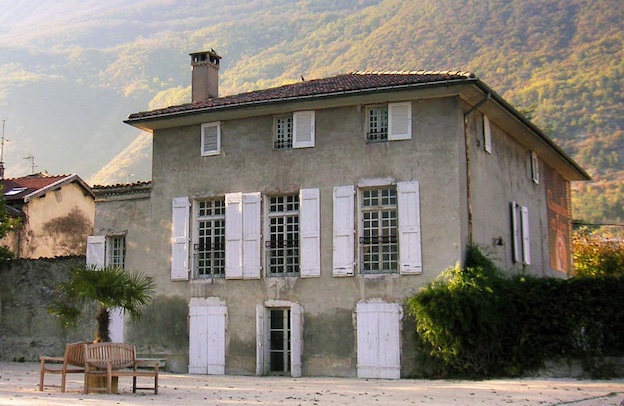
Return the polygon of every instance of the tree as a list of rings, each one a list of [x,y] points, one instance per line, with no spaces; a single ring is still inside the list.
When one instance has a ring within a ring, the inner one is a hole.
[[[10,217],[7,212],[5,199],[3,193],[0,193],[0,239],[4,237],[13,230],[18,227],[20,222],[18,218]],[[14,253],[5,245],[0,245],[0,261],[8,260],[14,258]],[[2,188],[0,185],[0,192],[2,192]]]
[[[624,276],[624,241],[618,238],[608,239],[593,233],[589,230],[581,230],[574,233],[573,238],[573,254],[576,276],[581,277]]]
[[[142,307],[150,303],[155,289],[155,283],[143,273],[137,272],[128,272],[117,266],[108,266],[101,268],[93,266],[81,266],[70,269],[70,276],[68,281],[59,285],[59,295],[50,308],[50,312],[58,318],[65,327],[72,327],[77,325],[91,305],[95,304],[97,308],[96,318],[98,327],[95,342],[103,342],[110,341],[109,323],[110,319],[110,310],[114,308],[121,308],[136,318],[140,317]]]

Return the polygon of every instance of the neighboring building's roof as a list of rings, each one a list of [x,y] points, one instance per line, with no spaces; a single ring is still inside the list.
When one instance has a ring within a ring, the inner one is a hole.
[[[128,123],[134,120],[167,115],[172,115],[198,111],[253,104],[323,96],[400,87],[421,84],[446,83],[458,81],[466,81],[477,77],[471,72],[451,71],[365,72],[356,72],[326,78],[303,81],[283,86],[201,101],[144,112],[135,113],[128,116]]]
[[[139,181],[133,183],[109,185],[94,185],[92,189],[96,199],[96,202],[101,201],[106,201],[122,199],[124,200],[145,198],[150,196],[151,188],[152,184],[151,181]]]
[[[88,185],[76,174],[66,175],[50,175],[44,172],[18,178],[4,179],[0,179],[0,183],[4,197],[7,202],[27,202],[32,199],[54,190],[66,184],[76,182],[85,192],[93,197],[93,193]]]

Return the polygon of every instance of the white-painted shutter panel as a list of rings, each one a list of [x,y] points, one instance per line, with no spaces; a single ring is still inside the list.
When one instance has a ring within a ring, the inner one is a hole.
[[[110,310],[109,333],[109,337],[111,342],[118,343],[124,343],[124,312],[123,308],[118,307]]]
[[[406,140],[412,138],[412,115],[411,102],[403,102],[399,103],[388,103],[388,140]]]
[[[302,111],[293,113],[293,148],[298,148],[315,147],[315,111]]]
[[[256,375],[261,376],[265,374],[265,357],[266,353],[265,344],[265,332],[266,308],[261,305],[257,305],[256,308]]]
[[[208,310],[207,306],[199,305],[195,304],[192,298],[189,307],[189,373],[194,374],[207,374],[207,365],[208,343],[207,336]]]
[[[355,192],[353,184],[346,186],[338,186],[334,188],[333,232],[333,276],[352,276],[354,273],[354,196]]]
[[[521,234],[520,221],[518,211],[518,206],[515,202],[511,202],[511,216],[512,234],[512,238],[513,242],[512,246],[514,262],[520,263],[522,258],[521,238]]]
[[[242,193],[225,194],[225,268],[226,278],[231,279],[242,279],[242,274],[243,237],[243,224],[242,197]]]
[[[220,375],[225,374],[225,333],[227,318],[227,308],[225,305],[208,303],[206,299],[200,298],[192,298],[189,304],[189,373],[194,374],[211,374]]]
[[[529,219],[528,208],[522,205],[521,210],[521,216],[522,238],[523,264],[531,265],[530,242],[529,223]]]
[[[483,115],[483,136],[484,150],[489,153],[491,153],[492,149],[491,134],[491,130],[489,118],[485,115]]]
[[[178,197],[173,199],[172,206],[172,243],[171,266],[171,280],[188,280],[189,268],[189,223],[190,207],[188,197]]]
[[[532,179],[535,184],[539,184],[540,179],[539,170],[539,161],[538,156],[535,152],[531,152],[531,165]]]
[[[402,311],[400,305],[393,303],[358,303],[356,308],[357,344],[357,378],[375,378],[400,379],[400,321],[402,317]]]
[[[103,267],[105,264],[105,248],[106,236],[88,236],[87,239],[86,264],[91,265],[98,267]]]
[[[220,122],[215,122],[201,125],[201,155],[203,156],[218,155],[220,152]]]
[[[290,343],[291,347],[291,377],[301,377],[302,373],[302,362],[301,358],[302,348],[302,341],[303,337],[302,332],[302,310],[300,305],[296,304],[292,304],[290,308],[290,321],[291,339]]]
[[[415,181],[408,182],[397,182],[399,234],[399,247],[400,273],[405,274],[418,274],[422,273],[422,259],[421,238],[420,215],[419,183]]]
[[[320,277],[320,193],[319,189],[300,189],[300,208],[299,212],[300,222],[299,226],[300,238],[300,277]]]
[[[242,264],[243,265],[242,276],[245,279],[259,279],[261,266],[260,256],[261,248],[261,226],[262,222],[261,215],[261,197],[260,193],[242,194],[242,217],[243,233],[242,237],[243,241],[242,253],[243,257]]]

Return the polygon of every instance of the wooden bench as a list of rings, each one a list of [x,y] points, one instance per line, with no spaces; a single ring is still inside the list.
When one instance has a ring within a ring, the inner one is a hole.
[[[66,385],[66,374],[71,373],[84,373],[85,369],[85,355],[86,347],[89,342],[79,342],[75,343],[66,344],[64,355],[63,357],[40,356],[40,375],[39,390],[43,392],[44,384],[44,378],[46,373],[55,374],[61,374],[61,391],[65,393]],[[46,385],[50,386],[54,385]]]
[[[109,395],[112,391],[112,377],[133,376],[133,394],[138,389],[154,390],[154,394],[158,394],[158,384],[159,364],[159,360],[141,360],[136,358],[136,347],[128,344],[104,342],[86,345],[85,374],[85,393],[89,393],[92,390],[105,390]],[[106,377],[106,388],[89,388],[89,377]],[[154,386],[146,387],[137,387],[137,377],[145,377],[154,378]]]

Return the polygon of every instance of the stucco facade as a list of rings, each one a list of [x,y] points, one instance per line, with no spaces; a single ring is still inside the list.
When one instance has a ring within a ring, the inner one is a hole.
[[[508,126],[524,134],[513,136],[504,127],[519,120],[500,99],[494,100],[462,75],[451,75],[443,78],[457,82],[457,86],[444,86],[436,76],[429,85],[366,88],[329,97],[325,94],[271,100],[267,94],[261,102],[226,106],[185,105],[173,115],[169,109],[130,116],[128,123],[153,132],[153,167],[149,200],[123,208],[120,202],[98,201],[95,230],[102,235],[114,223],[127,230],[126,268],[146,270],[156,283],[159,299],[177,302],[176,311],[165,311],[165,320],[189,320],[187,345],[161,345],[159,355],[170,358],[174,367],[196,373],[318,375],[397,378],[411,375],[417,367],[413,321],[403,309],[406,300],[448,267],[462,261],[467,244],[475,243],[491,249],[502,266],[521,268],[539,274],[550,274],[546,208],[544,188],[531,177],[531,152],[553,148],[548,141],[538,140],[530,150],[523,137],[541,138],[527,122]],[[282,274],[274,264],[274,202],[287,195],[299,203],[290,215],[296,222],[297,242],[288,246],[297,257],[295,267]],[[303,148],[276,147],[276,128],[282,117],[296,116],[298,111],[311,116],[311,142]],[[389,135],[398,124],[408,123],[399,138],[370,141],[369,136],[371,111],[380,108],[389,110]],[[132,337],[139,346],[149,346],[150,340],[161,342],[159,328],[126,324],[126,337]],[[554,157],[546,154],[549,164],[567,170],[566,181],[583,179],[587,175],[556,148]],[[211,251],[204,258],[201,233],[221,231],[213,221],[224,221],[223,251]],[[216,149],[205,155],[202,129],[206,123],[218,128]],[[518,257],[518,231],[522,225],[530,252]],[[218,263],[224,254],[225,265],[217,271],[199,266],[198,257]],[[493,116],[488,131],[488,151],[484,149],[483,115]],[[370,222],[369,202],[387,206]],[[378,237],[365,237],[376,222],[387,224]],[[524,222],[512,227],[515,207]],[[224,210],[204,205],[224,201]],[[400,116],[393,116],[397,106],[403,109]]]
[[[86,236],[90,235],[93,226],[95,207],[94,198],[88,185],[75,175],[63,176],[33,175],[23,178],[2,180],[7,204],[21,212],[19,227],[4,238],[2,243],[7,245],[17,258],[52,258],[58,256],[84,255],[86,247]],[[20,194],[12,195],[11,190],[23,190]],[[34,180],[36,187],[30,185]]]

